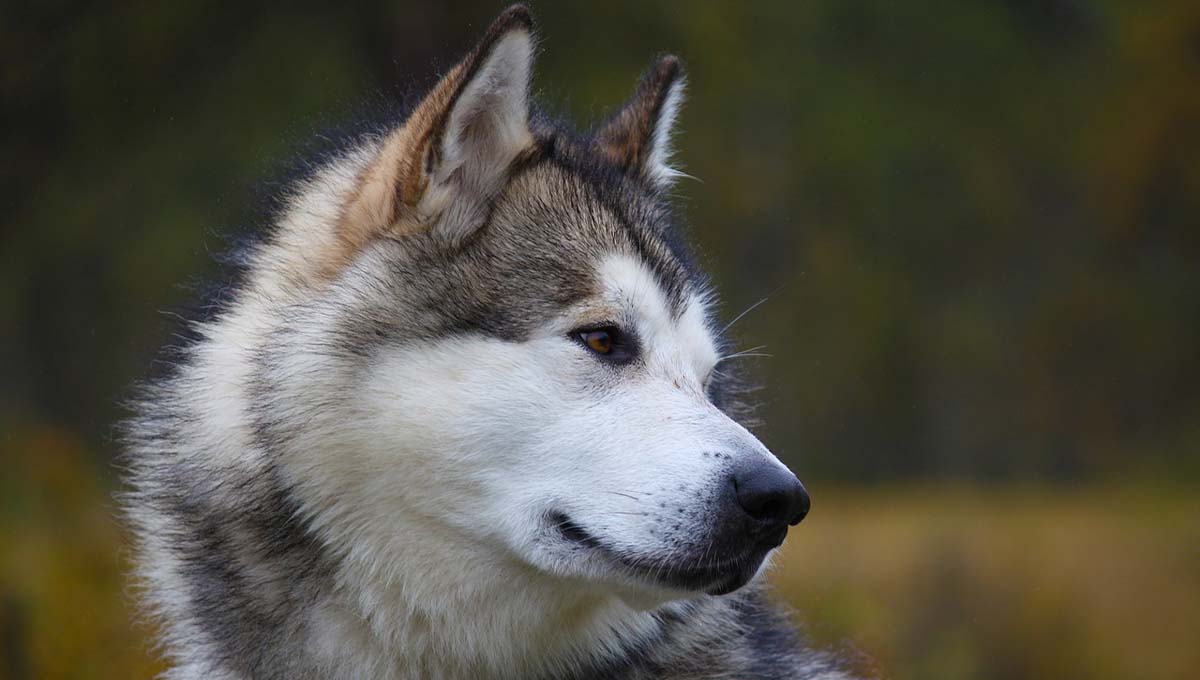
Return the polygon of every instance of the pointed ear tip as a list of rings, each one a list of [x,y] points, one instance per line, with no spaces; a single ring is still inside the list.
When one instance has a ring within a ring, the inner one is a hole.
[[[497,47],[502,44],[512,45],[514,40],[520,45],[519,51],[527,57],[532,59],[534,41],[532,16],[525,5],[517,4],[507,8],[493,21],[477,44],[470,59],[481,60],[488,60]]]
[[[502,34],[515,30],[523,30],[531,32],[534,26],[533,15],[526,4],[514,4],[509,6],[498,16],[489,29],[489,33]]]
[[[485,33],[476,48],[476,55],[488,55],[496,45],[512,38],[525,38],[526,49],[531,52],[533,44],[533,19],[529,10],[524,4],[516,4],[508,7],[494,20]]]
[[[666,81],[673,81],[681,79],[685,75],[685,71],[682,59],[676,55],[667,53],[661,56],[657,59],[655,71]]]

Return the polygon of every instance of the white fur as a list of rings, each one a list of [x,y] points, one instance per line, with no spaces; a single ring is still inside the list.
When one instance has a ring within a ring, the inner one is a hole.
[[[652,131],[650,149],[647,159],[647,172],[651,181],[659,185],[670,185],[678,178],[691,176],[672,166],[672,158],[674,154],[673,139],[677,118],[685,97],[685,78],[679,77],[671,84]]]

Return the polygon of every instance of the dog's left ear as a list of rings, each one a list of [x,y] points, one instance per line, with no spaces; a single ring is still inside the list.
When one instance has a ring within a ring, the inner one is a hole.
[[[683,100],[685,81],[683,68],[679,58],[673,55],[666,55],[659,58],[643,76],[634,94],[617,113],[597,131],[596,141],[600,152],[631,175],[644,179],[657,188],[667,188],[675,178],[683,174],[670,165],[672,150],[671,139],[678,111]]]
[[[418,210],[425,215],[439,215],[435,228],[446,238],[456,241],[484,223],[491,201],[506,183],[514,160],[534,145],[529,123],[529,86],[533,61],[532,20],[525,6],[517,5],[504,12],[493,24],[475,50],[460,66],[460,81],[432,127],[426,161],[428,187],[419,200]]]

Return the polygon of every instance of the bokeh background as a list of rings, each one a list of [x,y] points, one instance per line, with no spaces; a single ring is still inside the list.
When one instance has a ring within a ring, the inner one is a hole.
[[[860,664],[895,679],[1183,679],[1200,677],[1200,47],[1200,3],[1178,1],[1022,0],[959,3],[810,0],[803,2],[534,4],[543,39],[535,87],[548,107],[587,125],[621,102],[654,53],[668,49],[685,57],[692,84],[678,145],[687,172],[678,197],[724,296],[726,319],[765,299],[735,326],[743,346],[767,346],[747,367],[763,380],[760,435],[806,480],[816,500],[813,514],[792,536],[772,578],[814,639],[864,656]],[[155,350],[178,330],[177,312],[195,295],[184,283],[219,276],[213,256],[262,225],[268,198],[313,139],[424,87],[472,43],[500,6],[493,2],[417,4],[394,0],[354,4],[5,2],[0,9],[0,463],[0,677],[147,678],[159,669],[122,583],[124,536],[113,515],[115,423],[131,382],[154,371]]]

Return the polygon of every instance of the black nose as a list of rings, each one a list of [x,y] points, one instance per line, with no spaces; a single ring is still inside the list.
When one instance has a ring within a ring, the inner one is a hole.
[[[808,514],[810,507],[810,497],[802,484],[790,471],[775,463],[762,462],[743,467],[732,475],[738,503],[749,516],[772,527],[798,524]]]

